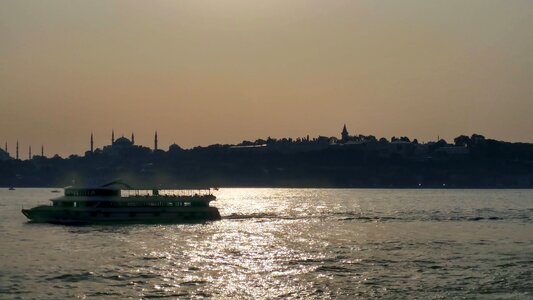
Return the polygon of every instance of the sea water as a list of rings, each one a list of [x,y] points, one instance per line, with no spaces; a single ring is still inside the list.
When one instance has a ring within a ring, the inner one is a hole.
[[[223,220],[201,224],[157,225],[121,225],[69,226],[28,223],[20,211],[21,207],[29,208],[58,195],[51,193],[51,189],[1,189],[0,194],[0,299],[61,299],[70,298],[93,299],[209,298],[222,299],[311,299],[433,298],[533,299],[533,190],[454,190],[332,189],[221,189],[212,205],[219,207]]]

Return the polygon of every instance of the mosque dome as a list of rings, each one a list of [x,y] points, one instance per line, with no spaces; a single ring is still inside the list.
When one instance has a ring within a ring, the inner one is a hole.
[[[169,151],[178,151],[183,149],[178,145],[175,143],[173,143],[173,144],[169,146]]]
[[[122,146],[130,146],[134,144],[128,139],[124,137],[121,137],[116,140],[115,141],[113,145]]]

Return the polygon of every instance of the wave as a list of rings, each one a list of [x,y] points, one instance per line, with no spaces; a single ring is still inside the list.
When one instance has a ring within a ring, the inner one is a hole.
[[[65,274],[57,276],[47,278],[47,280],[52,281],[59,280],[57,281],[72,282],[76,282],[88,280],[93,280],[97,278],[93,272],[82,272],[84,273],[74,274]]]

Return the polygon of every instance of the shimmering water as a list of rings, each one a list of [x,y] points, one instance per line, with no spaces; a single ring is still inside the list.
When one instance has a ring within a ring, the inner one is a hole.
[[[180,225],[68,226],[37,224],[27,224],[19,208],[33,206],[55,196],[49,189],[20,189],[13,191],[2,189],[0,193],[0,299],[46,299],[83,298],[89,299],[158,298],[218,298],[250,299],[275,298],[336,299],[407,298],[454,298],[533,299],[533,190],[343,190],[321,189],[224,189],[219,191],[214,205],[220,208],[224,220],[205,224]]]

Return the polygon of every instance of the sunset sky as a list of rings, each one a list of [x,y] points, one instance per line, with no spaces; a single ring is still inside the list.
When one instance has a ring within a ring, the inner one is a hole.
[[[152,147],[154,129],[158,131],[161,149],[174,142],[184,147],[222,143],[236,143],[246,139],[273,137],[338,136],[344,122],[352,134],[370,134],[388,137],[404,135],[428,141],[440,136],[451,141],[456,135],[478,133],[501,140],[533,142],[533,1],[448,0],[442,1],[367,1],[267,0],[84,1],[0,0],[0,145],[7,141],[12,155],[17,138],[25,154],[29,143],[37,150],[44,142],[47,155],[81,153],[88,149],[90,133],[94,131],[96,147],[109,144],[111,128],[117,136],[135,133],[137,142]]]

